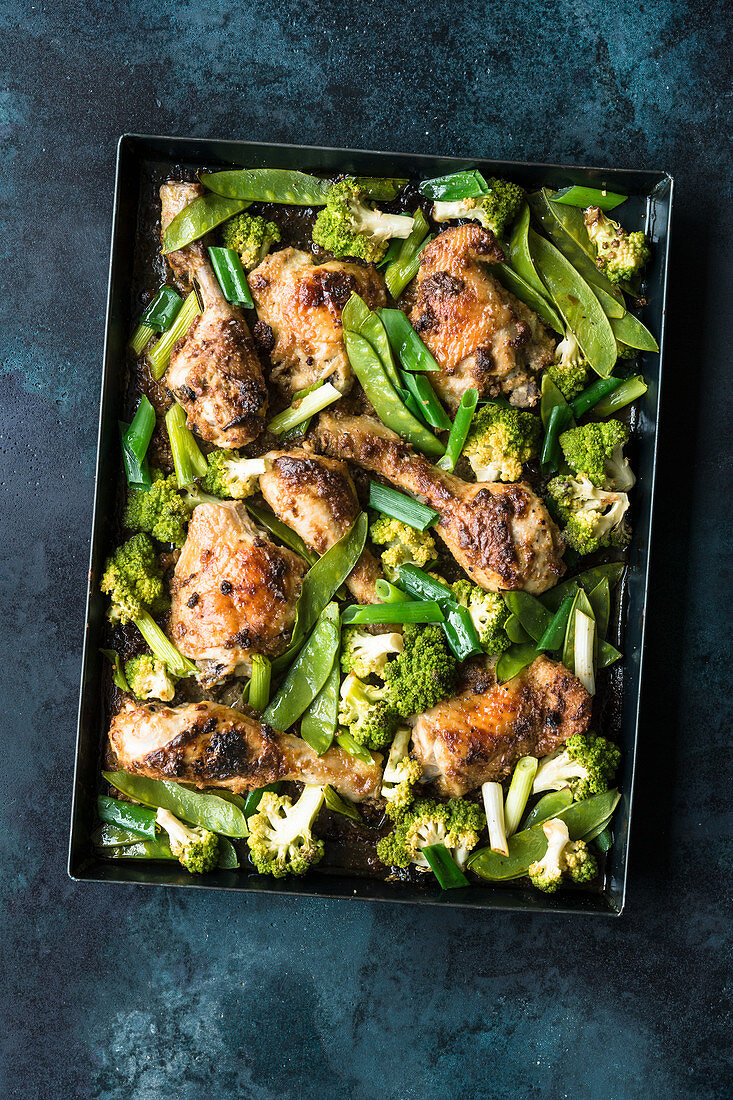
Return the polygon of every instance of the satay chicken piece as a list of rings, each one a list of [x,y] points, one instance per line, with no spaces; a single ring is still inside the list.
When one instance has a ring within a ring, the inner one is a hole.
[[[471,579],[489,592],[520,589],[539,594],[554,586],[565,570],[561,557],[565,547],[559,531],[539,498],[526,483],[469,483],[432,465],[380,422],[368,416],[357,417],[326,412],[320,415],[316,432],[319,450],[356,463],[378,474],[395,486],[416,495],[440,514],[434,529]]]
[[[503,393],[515,407],[528,407],[536,403],[540,394],[536,375],[553,361],[554,342],[537,315],[499,283],[487,265],[505,262],[505,256],[492,232],[474,223],[452,227],[441,233],[423,250],[413,293],[417,295],[410,316],[413,325],[442,368],[428,376],[439,397],[454,411],[466,390],[474,386],[482,397],[494,397]]]
[[[172,605],[169,633],[181,652],[199,665],[203,683],[212,683],[232,674],[249,674],[254,653],[273,658],[285,651],[290,639],[295,617],[295,607],[307,566],[303,559],[288,549],[274,544],[264,531],[254,525],[242,503],[231,501],[218,504],[200,504],[195,508],[189,525],[187,538],[175,567],[171,588]]]
[[[352,292],[358,293],[372,310],[385,305],[384,280],[374,267],[335,260],[318,264],[311,254],[292,248],[287,248],[268,255],[249,275],[249,283],[259,318],[255,334],[263,349],[269,352],[273,367],[270,378],[285,398],[290,399],[295,392],[325,379],[344,394],[353,383],[353,373],[344,347],[341,313]]]
[[[174,346],[165,380],[167,387],[186,412],[188,426],[203,439],[223,448],[232,449],[242,447],[256,438],[264,426],[268,403],[268,393],[259,357],[241,309],[226,301],[207,256],[203,243],[199,240],[167,256],[167,260],[182,289],[196,287],[204,312],[194,320],[185,336]],[[162,208],[161,224],[164,231],[177,213],[203,192],[200,185],[171,181],[160,188]]]
[[[423,779],[433,779],[440,793],[459,797],[489,781],[501,781],[510,775],[518,759],[525,755],[544,756],[561,746],[570,736],[587,732],[591,716],[592,698],[579,680],[558,662],[541,656],[504,685],[497,684],[494,671],[495,661],[489,661],[484,665],[465,665],[460,693],[439,704],[416,720],[412,737],[412,754],[423,765]]]
[[[361,511],[354,484],[345,463],[297,448],[293,451],[273,452],[267,455],[268,470],[260,477],[259,486],[263,497],[277,516],[299,534],[309,548],[322,555],[350,529]],[[379,564],[369,550],[365,549],[345,584],[360,603],[378,602],[374,584],[383,574]]]
[[[296,781],[311,785],[330,785],[353,801],[378,795],[382,776],[381,756],[375,753],[369,764],[335,747],[319,756],[301,738],[280,732],[244,713],[216,703],[203,701],[174,707],[138,703],[128,698],[112,720],[109,732],[110,765],[149,778],[187,783],[199,788],[215,787],[243,793],[276,781]]]

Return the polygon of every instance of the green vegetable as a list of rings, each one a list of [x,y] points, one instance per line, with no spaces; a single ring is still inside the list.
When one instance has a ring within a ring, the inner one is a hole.
[[[160,470],[152,470],[151,475],[151,486],[149,490],[131,489],[123,517],[123,526],[128,530],[146,532],[161,542],[182,547],[185,541],[191,510],[189,505],[178,492],[178,484],[175,476],[164,477]]]
[[[256,813],[249,818],[250,833],[247,841],[252,862],[260,874],[269,874],[276,878],[284,877],[288,873],[301,875],[322,859],[324,850],[323,842],[312,835],[312,827],[324,801],[323,787],[306,786],[295,805],[289,797],[268,792],[263,793]]]
[[[435,510],[392,488],[371,480],[369,490],[369,502],[370,506],[380,512],[420,531],[424,531],[427,527],[433,524],[440,518],[440,514]]]
[[[201,312],[195,290],[192,290],[186,298],[171,328],[161,336],[147,353],[153,379],[158,380],[163,376],[169,365],[172,350],[175,344],[185,336],[194,320]]]
[[[384,273],[386,286],[393,298],[397,299],[404,289],[412,280],[415,276],[419,267],[421,253],[432,238],[428,236],[429,226],[421,210],[418,207],[413,216],[413,227],[409,237],[403,240],[396,256],[385,269]]]
[[[203,236],[230,217],[244,209],[248,203],[214,194],[206,194],[197,197],[183,208],[172,220],[163,233],[162,238],[162,250],[165,255],[177,251]]]
[[[517,617],[509,614],[503,627],[510,642],[517,644],[523,644],[531,641],[529,634],[525,631]]]
[[[366,749],[381,750],[391,743],[399,722],[399,716],[391,703],[390,690],[385,684],[375,685],[363,681],[353,673],[349,673],[341,685],[338,720],[340,725],[354,742]]]
[[[275,729],[285,731],[304,713],[323,687],[334,664],[339,646],[340,635],[338,606],[331,602],[320,614],[314,629],[292,665],[279,689],[262,714],[262,720]]]
[[[343,610],[343,620],[344,625],[355,624],[402,623],[443,623],[446,618],[440,605],[435,602],[418,600],[420,601],[405,601],[394,604],[350,605]]]
[[[388,603],[396,603],[409,601],[410,597],[390,582],[380,578],[375,583],[375,590],[381,601]]]
[[[352,672],[361,679],[367,679],[370,675],[382,676],[390,657],[401,652],[403,648],[402,634],[398,632],[374,634],[352,627],[343,631],[342,642],[341,667],[344,673]]]
[[[479,481],[517,481],[522,477],[523,465],[538,454],[541,431],[541,423],[534,414],[488,401],[479,410],[473,418],[463,452]]]
[[[175,698],[176,680],[169,673],[164,663],[160,660],[153,656],[145,654],[134,657],[125,662],[125,676],[128,683],[130,692],[139,700],[155,699],[168,702]]]
[[[569,787],[576,802],[588,799],[592,796],[608,791],[620,759],[619,748],[605,738],[592,734],[575,734],[568,739],[562,747],[541,760],[533,785],[533,794],[551,790],[557,791],[565,787]]]
[[[613,845],[613,833],[607,825],[595,837],[591,836],[587,837],[587,842],[594,839],[598,850],[602,853],[608,852]]]
[[[259,654],[254,654],[252,658],[252,670],[248,703],[256,710],[263,712],[269,703],[271,675],[271,663],[266,656]]]
[[[131,451],[141,468],[146,460],[146,454],[156,422],[155,412],[148,398],[143,395],[141,399],[132,422],[122,437],[123,450]]]
[[[523,302],[554,330],[559,333],[564,332],[564,323],[558,312],[546,297],[547,292],[543,285],[544,294],[541,294],[531,285],[512,267],[507,264],[492,264],[488,266],[491,273],[503,287],[512,293]]]
[[[518,214],[524,200],[524,191],[520,186],[501,179],[491,178],[486,181],[487,191],[478,196],[459,199],[455,201],[435,201],[431,216],[439,223],[456,219],[468,219],[478,221],[484,228],[492,231],[496,237],[503,237]]]
[[[512,645],[507,651],[501,654],[495,667],[496,680],[500,684],[509,681],[541,655],[535,644],[530,642]]]
[[[399,568],[399,580],[403,587],[412,595],[423,600],[439,602],[445,617],[442,628],[451,651],[460,661],[482,652],[480,637],[469,610],[462,606],[452,590],[441,581],[425,573],[414,565],[406,564]]]
[[[560,436],[565,432],[572,420],[572,411],[569,405],[567,403],[560,405],[554,405],[551,409],[548,423],[542,447],[541,458],[541,469],[543,474],[548,475],[558,470],[561,457]]]
[[[250,458],[240,455],[238,451],[217,449],[206,455],[207,468],[201,482],[202,488],[217,497],[224,499],[245,499],[257,491],[259,478],[266,471],[266,462],[264,458]]]
[[[269,252],[273,244],[281,240],[280,228],[273,221],[266,221],[263,217],[253,216],[248,213],[240,213],[226,221],[221,228],[221,240],[226,249],[233,250],[237,253],[243,267],[250,270],[258,265]],[[249,306],[253,306],[245,278],[246,293],[250,297]]]
[[[156,823],[168,833],[170,849],[183,867],[191,873],[205,873],[214,869],[217,865],[219,852],[219,839],[212,831],[199,827],[190,828],[184,824],[168,810],[161,808],[156,812]]]
[[[419,185],[419,192],[427,198],[435,200],[453,200],[476,197],[486,194],[488,185],[482,174],[476,168],[453,173],[423,181]]]
[[[422,847],[422,853],[430,868],[433,872],[442,890],[465,887],[470,885],[468,880],[460,869],[444,844],[437,843]]]
[[[619,387],[599,401],[595,407],[595,415],[602,418],[612,415],[646,393],[648,388],[642,376],[637,376],[624,380]]]
[[[353,332],[367,340],[377,354],[390,381],[396,389],[400,387],[401,382],[384,325],[378,313],[370,309],[358,294],[353,291],[342,311],[341,317],[343,329]]]
[[[406,409],[389,380],[378,356],[367,340],[360,336],[344,331],[344,340],[351,365],[378,417],[383,423],[427,455],[440,456],[444,451],[442,444]]]
[[[607,577],[603,577],[588,593],[588,600],[592,608],[599,639],[605,638],[607,632],[610,615],[610,584]]]
[[[588,373],[587,362],[573,333],[568,330],[564,338],[557,346],[555,350],[555,362],[548,367],[546,373],[543,377],[548,377],[557,387],[565,398],[569,401],[582,391],[586,385]]]
[[[344,751],[356,758],[366,763],[372,763],[372,756],[368,749],[361,745],[347,732],[343,730],[337,734],[336,739],[338,746]]]
[[[215,274],[225,299],[229,302],[249,308],[254,308],[254,304],[239,254],[234,249],[216,246],[210,246],[207,251]]]
[[[616,648],[606,641],[599,641],[597,663],[599,669],[608,667],[620,659],[622,655]]]
[[[632,314],[627,312],[621,319],[611,318],[610,322],[614,335],[619,342],[633,349],[658,353],[659,349],[657,342],[653,336],[640,320]]]
[[[300,728],[300,734],[304,741],[316,752],[321,755],[331,747],[338,723],[338,713],[340,676],[338,655],[336,655],[333,666],[323,686],[303,715]]]
[[[571,841],[567,825],[561,819],[552,819],[541,826],[547,841],[546,851],[542,858],[531,863],[528,869],[529,878],[536,888],[547,893],[555,893],[566,876],[576,883],[590,882],[597,874],[597,863],[583,840]]]
[[[276,415],[267,425],[267,429],[274,434],[279,435],[310,419],[314,415],[342,397],[341,392],[328,382],[324,382],[301,399],[295,399],[290,407]]]
[[[538,599],[529,593],[522,591],[510,591],[503,593],[504,602],[511,613],[517,617],[525,630],[534,641],[539,642],[543,637],[550,624],[552,616]]]
[[[118,799],[105,796],[99,796],[97,802],[99,816],[101,821],[155,840],[155,812],[140,806]]]
[[[411,400],[410,408],[416,410],[416,414],[428,425],[440,431],[449,431],[451,427],[451,421],[427,378],[422,374],[414,374],[408,371],[400,371],[400,377],[405,387],[405,391]]]
[[[361,513],[351,528],[313,564],[303,580],[301,591],[296,608],[296,615],[291,646],[297,643],[309,633],[335,593],[354,568],[364,548],[368,521],[365,513]]]
[[[622,385],[622,381],[614,376],[604,379],[598,379],[585,389],[570,402],[573,415],[576,419],[580,419],[604,397]]]
[[[270,168],[247,169],[200,173],[200,182],[211,191],[231,199],[279,203],[291,205],[312,206],[325,204],[331,187],[331,182],[296,170]]]
[[[568,619],[574,602],[577,589],[575,587],[567,593],[559,607],[552,616],[544,632],[536,644],[539,651],[556,651],[562,648],[567,628]]]
[[[402,565],[411,564],[422,566],[433,560],[437,553],[434,538],[427,532],[418,530],[413,526],[381,512],[372,521],[369,528],[370,537],[375,546],[384,547],[380,552],[381,562],[387,576],[393,580],[397,579],[399,569]]]
[[[155,780],[133,775],[124,771],[109,772],[103,771],[103,778],[122,793],[147,807],[167,810],[184,821],[207,830],[231,837],[246,837],[248,832],[246,822],[242,809],[214,793],[193,791],[175,782]]]
[[[437,465],[440,469],[452,472],[465,444],[478,401],[478,390],[470,388],[464,392],[456,413],[446,446],[446,454],[438,460]]]
[[[526,815],[521,826],[522,830],[527,830],[534,826],[559,815],[561,811],[573,804],[573,795],[568,787],[564,787],[557,791],[552,791],[543,795]]]
[[[280,541],[300,556],[311,566],[320,559],[318,554],[308,548],[299,535],[285,524],[268,509],[253,503],[248,500],[246,505],[247,510],[255,521],[276,537]]]
[[[200,450],[192,433],[187,426],[185,410],[179,404],[174,404],[168,410],[165,417],[166,426],[178,484],[182,488],[190,484],[198,477],[203,477],[207,471],[207,462]]]
[[[424,851],[426,847],[442,844],[447,848],[458,867],[464,866],[468,853],[478,844],[479,834],[485,825],[484,815],[476,804],[462,799],[452,799],[446,802],[440,802],[430,799],[417,799],[399,815],[395,829],[377,843],[377,856],[386,866],[405,867],[412,863],[426,870],[430,865]]]
[[[571,185],[557,191],[553,197],[553,202],[585,209],[589,205],[595,205],[606,211],[612,210],[627,200],[628,196],[610,191],[597,189],[579,185]]]
[[[173,323],[183,304],[181,297],[172,287],[162,286],[158,293],[150,302],[142,314],[139,326],[149,328],[160,333],[168,331]]]
[[[487,592],[467,580],[462,579],[453,583],[450,587],[454,597],[460,606],[467,610],[478,636],[482,650],[491,655],[496,655],[508,648],[509,642],[505,628],[508,618],[507,608],[500,594]]]
[[[557,405],[564,406],[567,402],[563,394],[546,371],[542,376],[541,391],[540,410],[543,427],[547,430],[552,409]]]
[[[503,790],[501,784],[497,782],[487,782],[481,785],[481,790],[489,835],[490,846],[492,850],[508,855],[506,828],[505,824]]]
[[[360,824],[364,824],[363,819],[354,805],[350,802],[340,797],[336,791],[328,784],[324,789],[324,801],[326,806],[333,812],[338,813]]]
[[[279,793],[282,786],[281,782],[277,781],[272,783],[248,792],[244,800],[243,814],[247,821],[257,809],[263,794],[267,792]]]
[[[442,628],[433,624],[422,626],[406,624],[403,631],[403,652],[388,663],[384,673],[385,681],[389,687],[391,704],[402,718],[425,712],[454,693],[458,669],[458,663],[448,648]]]
[[[592,606],[584,589],[579,588],[570,609],[562,651],[562,664],[572,672],[575,668],[575,646],[576,612],[580,612],[593,619],[594,614]]]
[[[585,212],[584,219],[589,238],[597,250],[596,264],[613,284],[632,279],[638,275],[649,259],[651,254],[643,232],[639,231],[628,233],[617,222],[610,218],[597,206],[590,206]]]
[[[354,178],[346,178],[334,184],[328,192],[325,206],[316,219],[312,233],[312,241],[335,256],[342,257],[353,256],[369,262],[378,262],[385,254],[389,240],[393,238],[408,238],[412,230],[414,222],[410,216],[388,214],[365,204],[366,192]]]
[[[558,439],[565,460],[573,473],[586,478],[596,487],[623,491],[632,487],[635,481],[628,462],[623,455],[623,446],[628,441],[629,431],[627,426],[616,420],[600,423],[589,423],[564,432]]]
[[[537,297],[548,301],[548,292],[534,265],[529,246],[530,210],[528,205],[525,201],[515,223],[507,248],[511,268],[522,280],[524,284],[534,291]],[[558,332],[564,333],[564,327],[561,322]],[[500,268],[505,265],[495,265]]]
[[[380,308],[379,315],[385,328],[391,346],[405,370],[412,371],[439,371],[440,367],[411,324],[405,313],[398,309],[386,308]]]
[[[385,813],[395,822],[412,802],[414,797],[416,786],[420,781],[422,774],[422,765],[409,757],[409,744],[411,736],[411,729],[403,725],[396,730],[384,770],[381,791],[381,795],[386,801]]]
[[[123,664],[119,653],[112,649],[100,649],[100,652],[109,659],[113,666],[113,682],[119,690],[129,693],[130,688],[125,677]]]
[[[393,178],[365,177],[355,177],[357,183],[366,196],[376,201],[393,201],[410,181],[406,178],[392,177]]]
[[[157,335],[157,330],[148,325],[138,324],[131,337],[128,345],[133,354],[137,356],[141,355],[153,337]]]

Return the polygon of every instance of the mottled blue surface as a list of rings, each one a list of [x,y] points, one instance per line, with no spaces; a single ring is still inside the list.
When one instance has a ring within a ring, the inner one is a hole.
[[[0,107],[3,292],[0,298],[0,411],[4,724],[1,740],[2,946],[0,953],[0,1097],[120,1100],[349,1097],[353,1100],[536,1097],[610,1100],[730,1096],[730,674],[730,340],[724,277],[730,266],[730,65],[724,45],[730,21],[724,0],[497,4],[239,3],[16,3],[0,0]],[[647,674],[627,910],[620,920],[513,915],[71,884],[65,870],[115,146],[122,131],[189,134],[667,169],[677,180],[669,337]]]

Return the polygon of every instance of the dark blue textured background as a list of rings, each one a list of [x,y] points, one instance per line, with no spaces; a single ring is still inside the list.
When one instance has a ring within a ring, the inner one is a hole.
[[[0,245],[4,274],[0,308],[0,413],[4,724],[1,742],[2,949],[0,953],[0,1096],[110,1099],[331,1098],[546,1097],[612,1100],[730,1096],[730,701],[730,340],[724,279],[730,264],[730,71],[725,0],[559,0],[504,4],[234,3],[230,0],[35,3],[0,0]],[[485,913],[97,886],[73,886],[65,867],[116,139],[125,130],[666,169],[677,178],[669,336],[647,674],[627,910],[618,920]]]

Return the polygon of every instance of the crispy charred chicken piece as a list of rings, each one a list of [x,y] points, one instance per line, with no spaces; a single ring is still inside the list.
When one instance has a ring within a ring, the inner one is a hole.
[[[359,293],[371,309],[385,305],[385,292],[381,276],[373,267],[334,260],[318,265],[311,254],[292,248],[287,248],[267,256],[248,276],[259,319],[254,333],[264,350],[268,351],[273,365],[271,380],[288,399],[296,391],[326,379],[342,392],[347,392],[354,380],[342,337],[341,312],[353,291]]]
[[[412,753],[423,764],[424,776],[434,778],[441,794],[461,796],[489,781],[499,781],[509,776],[517,760],[524,755],[543,756],[555,750],[573,734],[586,732],[590,723],[592,699],[580,681],[559,663],[541,656],[506,684],[496,684],[493,660],[482,666],[464,665],[462,689],[458,695],[438,705],[416,720],[413,731]]]
[[[232,673],[251,671],[251,655],[258,653],[274,658],[287,648],[295,617],[295,606],[307,566],[303,559],[288,549],[271,543],[265,532],[254,526],[241,502],[223,502],[219,504],[201,504],[194,509],[186,541],[176,564],[171,589],[172,606],[170,624],[171,637],[182,652],[201,665],[204,683],[212,683]]]
[[[297,532],[309,547],[321,555],[350,529],[361,510],[354,485],[345,463],[301,450],[287,452],[273,452],[268,455],[268,471],[260,477],[260,491],[274,512],[290,527]],[[360,603],[378,602],[374,582],[383,575],[381,568],[369,550],[365,550],[345,584]]]
[[[161,780],[173,780],[191,784],[199,788],[218,787],[242,793],[279,780],[297,781],[313,785],[329,784],[354,801],[378,795],[382,771],[380,755],[367,764],[336,747],[319,756],[301,738],[278,732],[242,712],[211,702],[202,702],[173,707],[140,704],[128,699],[112,721],[109,733],[110,763],[131,773]]]
[[[416,282],[416,299],[410,315],[412,323],[439,363],[441,370],[428,376],[439,396],[455,411],[467,388],[476,387],[481,397],[505,394],[515,406],[527,407],[536,403],[540,392],[534,375],[553,361],[553,342],[538,317],[495,279],[486,264],[504,262],[505,256],[491,232],[474,223],[450,228],[439,234],[422,252]]]
[[[204,311],[191,325],[186,336],[174,346],[166,378],[166,385],[186,412],[188,425],[203,439],[220,447],[231,449],[243,446],[255,439],[264,426],[268,397],[261,365],[250,333],[240,308],[226,301],[206,254],[203,243],[199,240],[179,251],[168,255],[167,260],[179,283],[186,288],[196,286]],[[200,185],[169,181],[160,188],[162,208],[161,224],[163,231],[181,209],[203,192]]]
[[[561,559],[564,544],[557,528],[539,497],[524,483],[468,483],[435,467],[375,419],[366,416],[356,417],[325,412],[320,415],[316,434],[320,450],[354,462],[379,474],[394,485],[420,497],[441,515],[435,529],[457,561],[475,583],[490,591],[521,589],[540,594],[553,586],[566,569]]]

